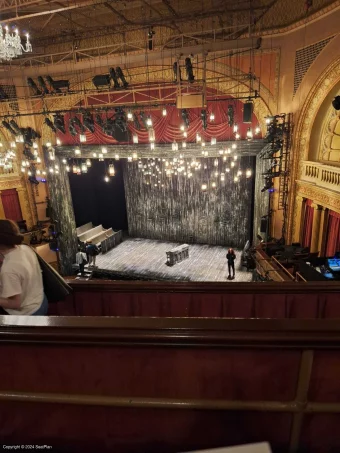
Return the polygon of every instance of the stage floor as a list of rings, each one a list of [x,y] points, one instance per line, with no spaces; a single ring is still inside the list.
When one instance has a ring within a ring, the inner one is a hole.
[[[196,281],[227,281],[228,272],[226,259],[227,247],[196,244],[189,244],[189,258],[171,267],[166,265],[166,252],[181,244],[177,243],[167,242],[136,238],[128,238],[115,248],[103,255],[101,254],[97,256],[96,265],[99,271],[113,271],[128,276],[153,280]],[[237,257],[235,264],[236,274],[234,282],[244,282],[252,280],[252,273],[246,271],[246,268],[240,266],[241,251],[235,250]]]

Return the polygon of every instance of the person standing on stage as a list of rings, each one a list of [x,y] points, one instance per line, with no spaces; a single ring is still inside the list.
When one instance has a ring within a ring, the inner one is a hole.
[[[228,251],[226,256],[228,264],[228,279],[234,279],[235,277],[235,263],[236,255],[233,249],[231,247]],[[233,271],[233,275],[231,277],[231,270]]]
[[[86,254],[90,255],[89,256],[89,266],[95,267],[96,263],[96,257],[99,253],[99,250],[97,246],[90,241],[88,241],[88,244],[86,250]]]

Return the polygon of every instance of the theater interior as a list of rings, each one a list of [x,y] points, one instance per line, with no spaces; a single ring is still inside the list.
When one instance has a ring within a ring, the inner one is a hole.
[[[29,246],[60,274],[71,290],[67,296],[49,300],[48,316],[0,316],[0,439],[4,449],[44,449],[56,452],[181,453],[230,447],[267,441],[272,453],[334,453],[340,451],[340,161],[340,0],[101,0],[0,0],[0,218],[15,221]],[[83,269],[76,255],[80,253],[87,258]],[[90,243],[97,249],[95,257],[88,253]],[[227,254],[234,252],[233,269]]]

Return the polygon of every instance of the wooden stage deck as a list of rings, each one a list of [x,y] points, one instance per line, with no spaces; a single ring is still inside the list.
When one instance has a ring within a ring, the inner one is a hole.
[[[115,248],[103,255],[98,255],[96,264],[99,271],[112,271],[122,275],[138,278],[154,280],[197,281],[219,281],[228,282],[227,278],[228,274],[226,257],[227,247],[196,244],[189,244],[189,258],[171,267],[167,266],[166,261],[166,252],[180,244],[176,243],[136,238],[128,238]],[[245,267],[240,267],[241,251],[236,251],[236,278],[232,282],[244,282],[252,280],[252,273],[246,271]]]

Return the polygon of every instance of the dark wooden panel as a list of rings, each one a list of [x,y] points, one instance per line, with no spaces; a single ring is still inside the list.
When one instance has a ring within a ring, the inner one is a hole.
[[[228,164],[219,159],[219,166],[215,167],[213,158],[202,159],[202,169],[198,171],[193,170],[193,177],[190,179],[182,175],[165,176],[165,162],[156,161],[161,170],[160,183],[156,188],[154,183],[147,185],[144,177],[136,162],[124,164],[124,179],[128,216],[129,232],[131,236],[179,242],[191,242],[221,245],[243,248],[246,241],[251,237],[251,228],[253,197],[253,180],[244,176],[246,169],[252,167],[254,159],[242,157],[239,164],[243,174],[238,183],[233,182],[237,170],[225,174],[225,182],[220,182],[220,177],[216,178],[212,175],[217,169],[221,173]],[[217,189],[209,188],[206,193],[201,190],[202,183],[217,181]],[[204,164],[208,165],[207,170],[203,169]]]
[[[47,404],[2,403],[0,410],[0,436],[3,443],[50,445],[54,447],[52,451],[89,453],[98,452],[137,453],[143,452],[154,453],[177,453],[181,451],[190,451],[194,449],[211,448],[266,440],[272,444],[274,453],[286,452],[291,422],[291,414],[259,413],[244,412],[240,413],[189,410],[137,409],[67,406]]]
[[[301,449],[298,451],[312,453],[338,453],[340,450],[340,414],[317,414],[313,415],[306,415],[304,421],[301,436]]]

